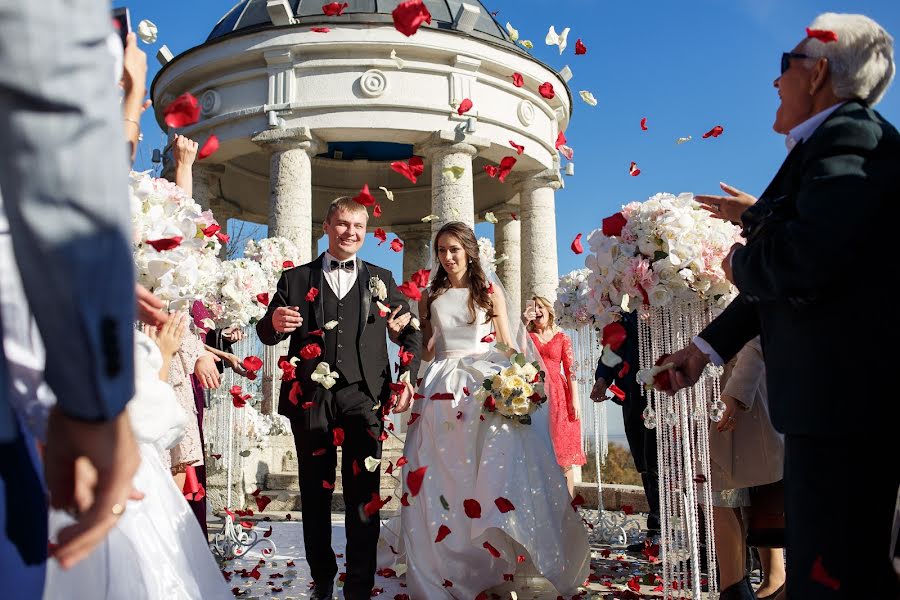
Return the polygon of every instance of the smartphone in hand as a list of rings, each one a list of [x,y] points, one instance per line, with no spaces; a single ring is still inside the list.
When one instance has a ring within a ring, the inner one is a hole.
[[[126,43],[127,34],[131,31],[130,16],[129,10],[127,7],[113,8],[111,14],[112,14],[113,28],[119,36],[124,49]]]

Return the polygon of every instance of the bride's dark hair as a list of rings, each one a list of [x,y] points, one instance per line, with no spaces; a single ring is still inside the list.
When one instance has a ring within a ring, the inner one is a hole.
[[[440,261],[438,253],[438,242],[442,236],[448,235],[456,238],[467,255],[467,267],[469,295],[468,306],[471,318],[470,324],[475,322],[476,318],[475,305],[480,307],[487,312],[485,323],[490,322],[494,315],[493,310],[493,303],[488,293],[489,285],[485,272],[481,265],[479,247],[473,231],[469,226],[462,222],[454,221],[445,224],[436,234],[432,246],[435,274],[429,286],[429,294],[425,318],[430,321],[431,315],[431,304],[451,286],[448,275]]]

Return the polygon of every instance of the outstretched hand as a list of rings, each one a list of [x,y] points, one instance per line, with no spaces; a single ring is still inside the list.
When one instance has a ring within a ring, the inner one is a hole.
[[[726,192],[727,196],[713,195],[698,195],[693,198],[702,205],[702,208],[708,211],[715,217],[737,224],[741,224],[741,217],[745,210],[757,202],[757,198],[738,189],[721,182],[720,185],[721,189]]]
[[[408,312],[398,316],[399,311],[404,307],[401,305],[397,305],[392,311],[387,320],[387,324],[389,336],[392,342],[397,343],[400,335],[410,322],[412,317],[412,313]]]
[[[693,386],[699,379],[705,367],[709,362],[709,357],[698,349],[692,342],[686,347],[673,353],[667,357],[665,362],[673,364],[673,368],[669,372],[670,389],[663,389],[658,383],[655,387],[660,391],[673,395],[681,389]]]

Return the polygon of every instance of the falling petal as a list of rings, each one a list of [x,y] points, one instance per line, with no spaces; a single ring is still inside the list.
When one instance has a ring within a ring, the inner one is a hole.
[[[182,128],[194,124],[199,120],[200,114],[200,108],[198,100],[192,94],[186,93],[173,100],[164,110],[164,121],[169,127],[176,128]]]
[[[533,44],[530,40],[521,40],[519,43],[521,46],[527,49],[533,49],[534,45]]]
[[[426,465],[415,470],[409,472],[407,476],[407,485],[410,495],[413,497],[417,496],[421,489],[422,484],[427,467]]]
[[[509,144],[516,150],[518,155],[519,155],[523,154],[525,147],[511,140],[509,140]]]
[[[465,168],[461,166],[452,166],[446,167],[442,170],[442,174],[450,176],[453,180],[459,180],[465,172]]]
[[[579,94],[582,100],[587,104],[591,106],[597,106],[598,102],[591,92],[587,90],[583,90],[579,92]]]
[[[558,46],[560,55],[563,53],[567,45],[567,38],[570,28],[566,27],[561,33],[557,34],[553,25],[551,25],[545,38],[545,43],[548,45],[554,45]]]
[[[385,194],[388,200],[392,202],[394,201],[394,193],[385,187],[381,186],[379,186],[379,190],[380,188]]]
[[[575,55],[583,55],[587,53],[587,48],[584,44],[580,38],[576,40],[575,49]]]
[[[396,50],[392,49],[391,52],[390,57],[396,64],[398,69],[402,70],[405,66],[405,61],[397,56]]]
[[[630,164],[629,169],[629,174],[632,176],[636,176],[640,175],[641,171],[637,166],[635,162],[633,160]]]
[[[428,223],[433,221],[439,219],[439,215],[431,214],[424,217],[421,220],[421,222]]]
[[[460,103],[457,110],[458,115],[462,115],[472,109],[473,103],[471,99],[465,97]]]
[[[435,543],[439,543],[449,535],[451,531],[446,525],[442,524],[439,528],[438,532],[435,539]]]
[[[692,140],[692,136],[688,135],[690,136],[676,138],[676,144],[680,144],[679,145]]]
[[[152,22],[146,19],[144,19],[138,24],[137,35],[144,44],[152,44],[157,41],[158,33],[157,26]]]
[[[571,245],[571,250],[576,254],[582,254],[584,251],[581,241],[582,233],[578,233],[574,239]]]
[[[538,91],[544,98],[548,99],[552,99],[556,96],[553,86],[550,82],[544,82],[539,86]]]
[[[493,212],[489,212],[485,213],[484,218],[487,222],[494,224],[498,224],[498,220],[496,217]]]
[[[711,137],[718,138],[724,131],[724,127],[717,125],[707,132],[701,136],[705,139]]]
[[[422,0],[408,0],[399,4],[392,12],[392,16],[395,28],[400,32],[408,37],[414,35],[422,24],[430,24],[432,17]]]
[[[524,86],[524,82],[523,77],[520,73],[516,72],[514,72],[511,77],[512,77],[513,83],[516,87],[522,87]]]
[[[834,42],[838,41],[838,36],[836,32],[829,30],[821,30],[806,28],[807,37],[812,38],[824,43]]]
[[[641,130],[646,131],[648,130],[647,124],[647,118],[645,117],[640,120],[640,124]]]
[[[327,330],[331,330],[335,328],[338,324],[339,323],[337,320],[333,320],[328,322],[322,327]]]
[[[378,468],[381,463],[381,460],[370,456],[364,459],[364,463],[366,470],[370,472],[374,472]]]
[[[519,38],[519,31],[514,28],[508,21],[506,24],[506,29],[512,42],[516,42]]]

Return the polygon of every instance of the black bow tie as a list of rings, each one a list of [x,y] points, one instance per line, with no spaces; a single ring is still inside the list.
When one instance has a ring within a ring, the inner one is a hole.
[[[336,260],[330,260],[330,269],[332,270],[341,269],[350,272],[354,271],[355,262],[351,260],[340,262]]]

